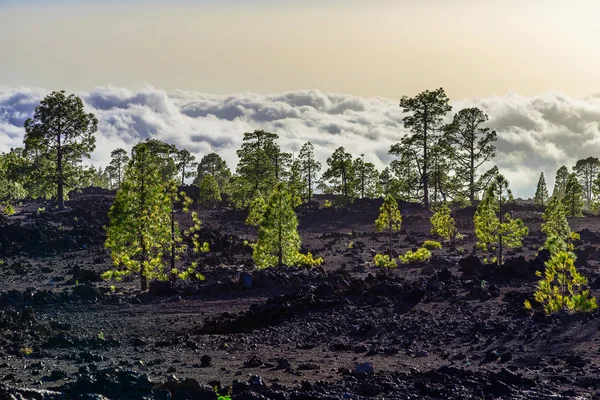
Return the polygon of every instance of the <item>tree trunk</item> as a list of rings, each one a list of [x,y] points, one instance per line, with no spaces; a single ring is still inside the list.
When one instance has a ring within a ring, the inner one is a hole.
[[[142,291],[148,290],[148,285],[147,278],[145,272],[145,263],[147,260],[147,252],[143,229],[145,228],[141,226],[139,227],[140,243],[141,250],[140,267],[140,285]],[[140,212],[141,217],[145,211],[145,160],[142,158],[141,173]]]
[[[428,163],[427,144],[427,135],[428,113],[428,109],[426,104],[425,106],[423,120],[423,175],[422,180],[423,178],[424,198],[424,205],[425,209],[429,210],[429,199],[428,176],[427,167]]]
[[[175,243],[175,205],[172,201],[171,216],[171,270],[172,271],[175,269],[175,252],[176,248]],[[173,287],[175,283],[176,279],[176,275],[172,272],[171,272],[171,285]]]
[[[57,176],[57,182],[58,186],[57,191],[57,204],[59,209],[62,210],[65,208],[64,199],[64,191],[63,168],[63,153],[61,139],[61,126],[60,121],[61,115],[59,115],[58,120],[57,148],[57,164],[56,168]]]
[[[503,263],[503,232],[502,225],[503,221],[502,204],[501,198],[502,194],[500,191],[499,208],[500,213],[499,216],[499,239],[498,260],[498,267],[501,267]]]
[[[310,202],[312,199],[312,184],[311,169],[311,165],[309,161],[308,172],[308,201],[306,202]]]
[[[283,265],[283,246],[282,239],[283,241],[282,234],[282,216],[283,218],[282,209],[282,200],[281,202],[282,192],[278,193],[279,207],[278,231],[278,242],[279,246],[278,251],[278,265],[281,266]]]
[[[388,250],[389,254],[389,259],[392,260],[392,237],[393,233],[391,219],[390,217],[389,230],[389,246]]]
[[[475,170],[474,164],[475,160],[474,159],[474,152],[473,143],[471,143],[471,154],[470,158],[469,183],[469,195],[470,203],[473,204],[475,200],[475,196],[474,177],[474,168]]]
[[[185,162],[182,166],[182,175],[181,186],[184,186],[185,170]]]

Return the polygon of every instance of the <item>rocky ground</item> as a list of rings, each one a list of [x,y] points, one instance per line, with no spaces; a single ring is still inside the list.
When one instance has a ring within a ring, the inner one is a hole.
[[[214,388],[237,399],[494,399],[600,399],[599,314],[546,316],[538,306],[532,314],[523,310],[523,301],[532,297],[536,270],[542,270],[546,254],[537,252],[544,239],[539,231],[542,209],[524,204],[513,206],[512,214],[523,219],[531,231],[522,248],[510,250],[506,264],[500,269],[481,263],[485,255],[474,251],[472,207],[459,211],[457,219],[465,238],[453,248],[445,244],[428,264],[403,266],[391,271],[380,271],[371,264],[374,253],[385,250],[386,236],[373,231],[380,201],[359,201],[349,210],[324,209],[300,211],[300,231],[305,249],[325,259],[323,266],[310,270],[287,268],[253,271],[250,248],[243,241],[255,239],[256,231],[243,225],[244,213],[223,209],[199,211],[203,220],[202,239],[210,242],[211,252],[199,257],[206,280],[181,283],[172,292],[164,285],[152,283],[150,291],[142,293],[136,280],[114,284],[101,281],[99,274],[111,267],[110,255],[102,247],[111,193],[88,191],[71,199],[65,212],[54,212],[49,205],[32,202],[17,208],[18,213],[0,221],[0,255],[3,286],[0,292],[0,398],[33,399],[107,398],[114,399],[217,399]],[[599,216],[570,220],[571,227],[582,234],[577,249],[580,269],[589,278],[592,294],[600,295]],[[397,254],[417,247],[430,236],[429,213],[414,204],[402,204],[403,229],[393,240]],[[183,226],[190,220],[180,215]]]

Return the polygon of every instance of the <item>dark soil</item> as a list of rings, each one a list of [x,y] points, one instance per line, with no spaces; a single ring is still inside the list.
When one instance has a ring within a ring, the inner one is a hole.
[[[217,399],[213,388],[236,399],[585,399],[600,398],[599,313],[546,316],[538,305],[533,312],[525,312],[522,301],[532,298],[537,272],[543,270],[547,254],[537,252],[544,241],[540,231],[542,209],[521,203],[511,207],[511,214],[524,220],[531,230],[522,248],[509,250],[507,263],[501,268],[481,262],[487,256],[475,251],[471,207],[457,212],[458,224],[465,237],[454,248],[447,244],[425,265],[401,265],[395,270],[381,271],[372,265],[373,254],[386,251],[387,237],[374,231],[380,200],[358,201],[349,209],[306,209],[298,212],[304,249],[324,258],[325,264],[314,269],[282,268],[254,271],[250,247],[243,241],[256,239],[255,229],[244,226],[245,213],[224,209],[200,210],[203,225],[201,239],[209,242],[212,252],[198,256],[187,253],[182,261],[198,260],[207,280],[178,283],[175,288],[152,282],[149,292],[140,292],[138,279],[117,283],[103,282],[99,275],[111,267],[110,255],[103,247],[106,219],[114,194],[91,189],[69,200],[67,211],[57,212],[48,204],[31,202],[17,208],[17,214],[0,220],[0,254],[3,285],[0,297],[0,398],[30,399]],[[599,217],[591,216],[569,221],[582,238],[577,244],[579,269],[589,278],[592,295],[600,295]],[[429,213],[416,204],[402,204],[403,230],[394,237],[394,250],[398,255],[430,238]],[[182,226],[191,223],[188,217],[179,215]]]

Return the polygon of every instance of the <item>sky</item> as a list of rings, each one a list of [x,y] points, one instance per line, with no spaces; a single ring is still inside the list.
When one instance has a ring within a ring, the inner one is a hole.
[[[499,132],[497,163],[519,196],[532,195],[540,171],[544,171],[551,187],[556,169],[563,164],[571,167],[578,158],[597,156],[600,150],[600,53],[595,46],[600,34],[600,2],[588,0],[461,0],[318,0],[199,0],[152,1],[132,0],[0,0],[0,152],[21,144],[23,121],[48,91],[63,89],[81,96],[92,111],[100,115],[100,137],[91,161],[102,165],[115,145],[130,146],[141,138],[153,136],[189,147],[199,157],[213,150],[221,151],[232,166],[237,162],[235,152],[244,131],[265,128],[279,134],[282,148],[293,151],[307,138],[318,144],[322,163],[338,144],[357,154],[370,150],[366,157],[381,167],[389,163],[388,148],[405,134],[398,98],[443,86],[456,110],[475,104],[490,114],[489,126]]]

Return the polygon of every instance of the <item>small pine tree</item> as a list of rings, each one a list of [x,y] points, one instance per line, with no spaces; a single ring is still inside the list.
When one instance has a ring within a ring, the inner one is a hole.
[[[285,189],[284,184],[280,183],[273,192],[266,207],[259,229],[257,242],[254,246],[253,258],[258,268],[264,268],[277,265],[293,265],[298,263],[299,258],[298,256],[301,244],[301,240],[297,231],[298,221],[292,205],[292,200],[290,195]]]
[[[587,279],[577,271],[574,263],[575,259],[574,254],[566,251],[560,251],[554,254],[547,263],[543,279],[538,282],[537,290],[534,294],[534,299],[543,305],[547,314],[552,314],[558,312],[584,312],[591,311],[597,308],[596,297],[589,297],[589,290],[580,291],[580,288],[588,283]],[[531,309],[531,303],[526,299],[525,304],[525,309]],[[541,277],[542,273],[538,271],[537,275]]]
[[[546,221],[542,224],[541,231],[546,235],[546,240],[544,246],[547,249],[553,254],[559,251],[564,251],[568,250],[568,242],[571,237],[571,231],[565,214],[564,205],[557,196],[553,196],[550,200],[543,214],[543,220]]]
[[[396,201],[392,195],[387,195],[380,209],[380,214],[375,223],[376,229],[378,232],[387,231],[389,236],[388,245],[388,255],[390,260],[393,258],[392,253],[392,246],[393,232],[400,230],[402,222],[402,217]]]
[[[451,214],[451,210],[446,202],[443,202],[435,214],[431,217],[430,221],[433,227],[432,228],[431,233],[439,236],[450,241],[453,246],[456,240],[463,237],[458,232],[455,221]]]
[[[528,234],[528,229],[520,219],[513,219],[508,213],[503,214],[506,203],[513,200],[512,194],[508,186],[508,181],[502,175],[498,175],[489,186],[483,199],[478,206],[474,218],[474,224],[479,247],[484,251],[495,251],[498,265],[502,265],[503,261],[503,252],[504,248],[520,247],[522,238]]]
[[[534,203],[540,205],[544,206],[548,200],[548,196],[549,197],[547,188],[545,180],[544,174],[545,173],[541,172],[536,191],[534,199]]]
[[[575,173],[571,173],[568,178],[565,189],[564,197],[562,199],[566,214],[569,217],[583,217],[583,210],[584,200],[583,202],[584,191],[582,186],[579,182]]]
[[[262,195],[260,191],[256,191],[250,203],[248,210],[248,215],[245,221],[245,224],[251,226],[260,226],[263,218],[266,207],[266,204]]]
[[[198,200],[200,204],[207,205],[213,207],[221,201],[221,192],[217,181],[214,176],[210,174],[206,174],[202,179],[200,183],[199,190],[199,198]]]

